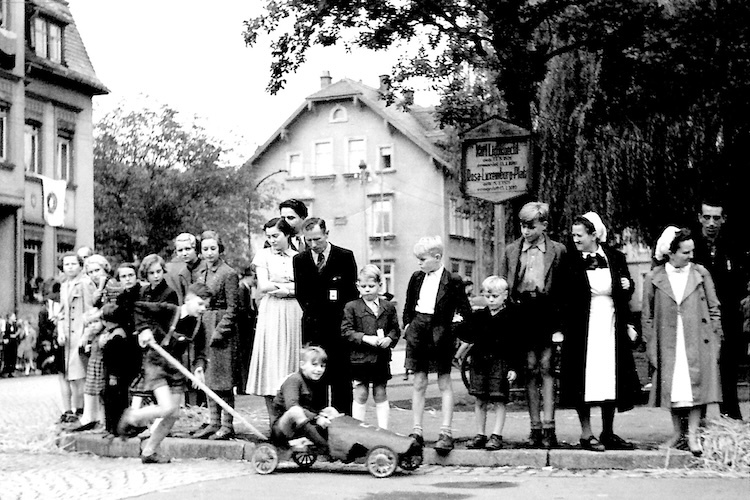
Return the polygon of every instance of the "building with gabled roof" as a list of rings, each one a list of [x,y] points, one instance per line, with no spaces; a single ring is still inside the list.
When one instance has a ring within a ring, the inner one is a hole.
[[[257,150],[249,162],[257,177],[278,184],[279,199],[296,198],[307,203],[311,216],[321,217],[327,221],[331,242],[354,251],[358,266],[373,262],[383,268],[387,290],[402,305],[410,275],[417,267],[412,248],[421,236],[440,235],[446,244],[445,267],[475,281],[485,277],[485,268],[491,268],[491,242],[482,242],[477,220],[461,215],[459,209],[463,202],[457,173],[459,166],[452,163],[436,143],[446,136],[437,126],[432,109],[413,105],[386,104],[381,98],[386,82],[381,78],[381,88],[374,88],[348,78],[333,83],[327,72],[321,77],[321,88],[309,96]]]
[[[73,18],[67,0],[0,0],[0,280],[6,287],[0,298],[0,316],[16,309],[28,296],[26,284],[37,278],[56,277],[58,255],[84,245],[94,247],[92,96],[107,94],[108,90],[97,77]],[[58,191],[43,190],[43,179],[55,181]],[[49,217],[50,213],[59,217],[54,223]]]

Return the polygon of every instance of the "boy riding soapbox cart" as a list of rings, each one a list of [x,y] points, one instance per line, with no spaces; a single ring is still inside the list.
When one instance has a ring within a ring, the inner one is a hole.
[[[365,457],[364,463],[369,473],[378,478],[388,477],[393,474],[398,466],[407,471],[413,471],[421,465],[423,459],[421,446],[412,438],[364,423],[349,416],[342,415],[332,419],[327,429],[330,458],[347,463]],[[286,441],[282,439],[274,439],[273,443],[269,441],[260,443],[256,447],[251,459],[254,469],[260,474],[270,474],[276,469],[280,461],[291,460],[304,470],[309,468],[317,461],[317,452],[313,446],[296,444],[299,440]]]

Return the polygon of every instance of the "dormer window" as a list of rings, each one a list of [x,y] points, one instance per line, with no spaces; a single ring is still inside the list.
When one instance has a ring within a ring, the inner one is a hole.
[[[34,28],[32,32],[32,44],[36,55],[48,59],[53,62],[62,63],[63,29],[62,25],[48,18],[39,16],[34,18]]]
[[[333,123],[347,122],[348,118],[346,108],[340,105],[338,105],[331,111],[329,119],[330,122]]]

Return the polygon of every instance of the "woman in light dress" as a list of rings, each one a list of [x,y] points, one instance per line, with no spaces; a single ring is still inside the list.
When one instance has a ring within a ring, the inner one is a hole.
[[[719,352],[722,338],[719,305],[713,281],[708,271],[701,265],[692,263],[694,242],[688,229],[671,226],[665,229],[656,245],[655,258],[661,263],[646,275],[643,294],[642,325],[650,362],[656,369],[653,378],[650,401],[655,405],[670,408],[675,432],[666,446],[673,447],[687,446],[696,457],[702,454],[702,446],[697,433],[702,411],[707,404],[720,402]]]
[[[293,229],[284,219],[275,218],[268,221],[263,227],[270,246],[259,251],[253,261],[256,268],[258,283],[258,292],[263,294],[259,302],[256,330],[246,390],[248,394],[265,396],[267,406],[272,404],[273,399],[282,383],[289,374],[299,369],[299,357],[301,346],[301,333],[302,311],[295,297],[295,289],[292,259],[297,252],[290,248],[290,238],[293,234]]]

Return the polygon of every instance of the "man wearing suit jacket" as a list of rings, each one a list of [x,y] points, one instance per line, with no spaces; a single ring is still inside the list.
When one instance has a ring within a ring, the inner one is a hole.
[[[303,229],[307,249],[293,257],[294,274],[297,299],[303,311],[302,330],[302,344],[319,345],[328,353],[328,362],[325,377],[331,387],[331,405],[342,413],[351,414],[352,388],[349,370],[349,355],[345,342],[341,336],[341,324],[345,304],[359,297],[356,285],[356,264],[353,253],[349,250],[328,243],[328,232],[324,219],[312,217],[304,222]]]
[[[549,209],[547,203],[529,202],[523,206],[519,213],[522,237],[507,246],[501,261],[499,275],[508,281],[510,297],[519,307],[520,326],[526,320],[525,331],[519,333],[527,358],[526,386],[531,425],[529,444],[533,447],[551,448],[557,446],[554,418],[555,406],[555,382],[553,372],[553,335],[562,333],[562,311],[566,266],[566,249],[564,245],[549,238],[546,233],[548,223]],[[541,379],[541,390],[544,402],[544,420],[540,419],[541,400],[539,390],[539,379]]]
[[[431,362],[437,364],[438,383],[442,401],[442,424],[435,450],[446,453],[453,449],[452,425],[453,407],[453,391],[450,373],[455,350],[455,328],[466,323],[472,310],[465,292],[462,277],[447,271],[442,264],[444,249],[441,237],[422,237],[413,249],[421,269],[413,274],[408,285],[403,315],[406,346],[406,359],[405,368],[414,372],[413,399],[412,407],[414,428],[411,436],[423,446],[422,423],[428,374]]]

